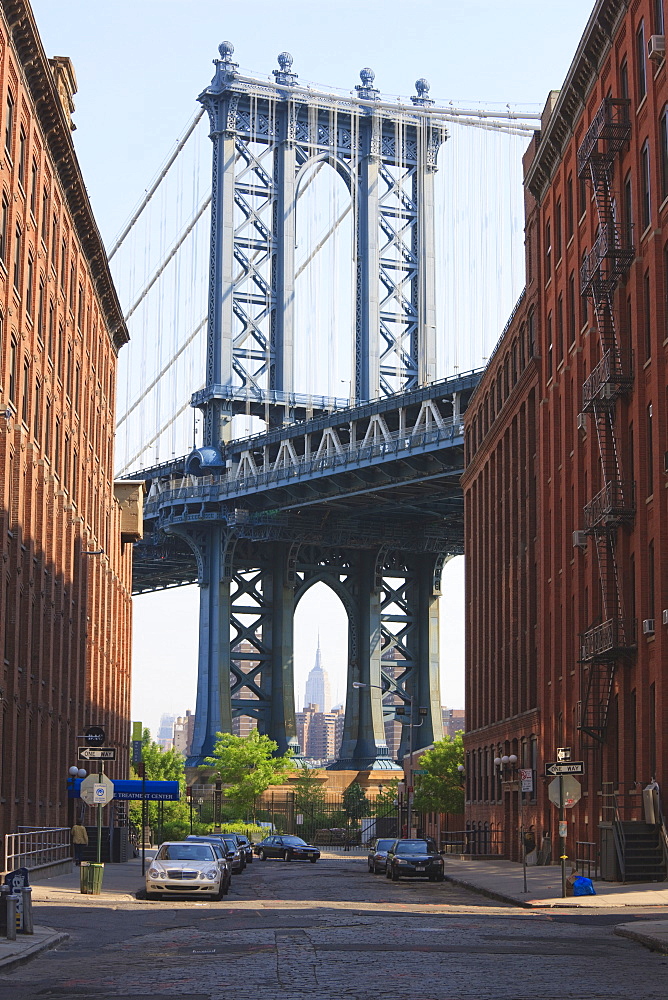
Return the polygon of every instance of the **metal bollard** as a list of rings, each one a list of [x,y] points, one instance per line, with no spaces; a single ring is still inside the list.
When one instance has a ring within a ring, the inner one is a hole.
[[[23,921],[22,934],[34,934],[34,927],[32,903],[32,887],[24,885],[21,889],[23,916]]]
[[[6,934],[7,940],[15,941],[17,934],[17,910],[19,898],[16,895],[10,894],[6,896],[7,918],[7,930]]]

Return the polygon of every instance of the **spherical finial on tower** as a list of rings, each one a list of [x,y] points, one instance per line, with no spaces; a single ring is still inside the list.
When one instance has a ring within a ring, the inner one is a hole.
[[[356,85],[355,89],[357,93],[358,98],[367,101],[379,99],[379,91],[373,87],[375,76],[374,71],[368,67],[363,67],[360,71],[361,84]]]
[[[298,78],[297,74],[292,73],[293,57],[289,52],[285,51],[278,54],[277,60],[280,68],[272,71],[277,84],[283,86],[293,86],[297,84]]]
[[[360,70],[360,78],[362,82],[363,87],[368,88],[372,87],[373,83],[375,79],[375,74],[373,70],[369,67],[365,67]]]
[[[277,58],[281,71],[286,72],[290,72],[293,62],[293,57],[289,52],[285,51],[280,53]]]
[[[221,58],[224,62],[230,62],[234,53],[234,45],[228,41],[224,41],[219,44],[218,50]]]
[[[416,79],[415,85],[417,96],[412,96],[411,99],[412,103],[417,106],[426,106],[434,104],[433,100],[429,98],[430,83],[425,78]]]

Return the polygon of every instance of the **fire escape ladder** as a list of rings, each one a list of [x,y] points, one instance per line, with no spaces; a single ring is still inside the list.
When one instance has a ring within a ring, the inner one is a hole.
[[[584,750],[599,747],[604,743],[615,672],[619,661],[628,656],[635,647],[634,626],[625,619],[616,553],[617,530],[622,524],[631,521],[635,513],[633,487],[623,478],[616,438],[614,417],[616,401],[633,386],[630,359],[620,345],[615,318],[614,297],[619,282],[632,263],[634,252],[625,229],[619,224],[612,186],[615,160],[630,138],[629,101],[607,98],[602,102],[578,151],[578,176],[589,178],[593,188],[599,222],[596,240],[581,265],[581,291],[593,301],[600,344],[600,360],[583,385],[583,410],[593,413],[600,459],[602,488],[586,505],[584,511],[585,530],[594,539],[601,591],[600,615],[597,621],[581,635],[581,694],[579,726]]]

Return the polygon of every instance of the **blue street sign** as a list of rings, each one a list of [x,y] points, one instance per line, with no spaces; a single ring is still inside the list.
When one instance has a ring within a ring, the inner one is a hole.
[[[137,740],[132,740],[132,763],[138,763],[142,761],[142,746],[143,744],[141,739]]]
[[[144,788],[146,801],[178,801],[180,797],[179,781],[169,781],[113,780],[114,799],[125,800],[142,800]],[[77,779],[73,784],[69,783],[68,798],[80,798],[79,791],[82,779]]]

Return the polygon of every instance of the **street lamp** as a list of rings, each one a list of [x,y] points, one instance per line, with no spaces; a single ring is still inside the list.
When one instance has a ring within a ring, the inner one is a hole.
[[[518,795],[520,827],[520,842],[523,865],[523,891],[528,893],[527,884],[527,876],[526,851],[524,841],[523,800],[522,782],[518,782]],[[501,777],[505,769],[509,769],[511,774],[517,771],[518,758],[516,754],[505,755],[494,757],[494,766],[499,769]]]
[[[411,833],[412,823],[412,795],[410,790],[412,785],[413,729],[418,728],[425,722],[424,717],[421,722],[417,724],[413,723],[414,713],[414,703],[415,699],[413,694],[404,693],[404,696],[408,698],[410,707],[409,726],[409,756],[408,779],[407,831],[409,838]],[[356,689],[371,688],[375,688],[386,694],[390,692],[381,686],[364,682],[354,681],[351,686]],[[397,715],[404,714],[404,710],[405,706],[396,706],[395,711]],[[419,707],[419,714],[423,716],[427,715],[427,707]]]

